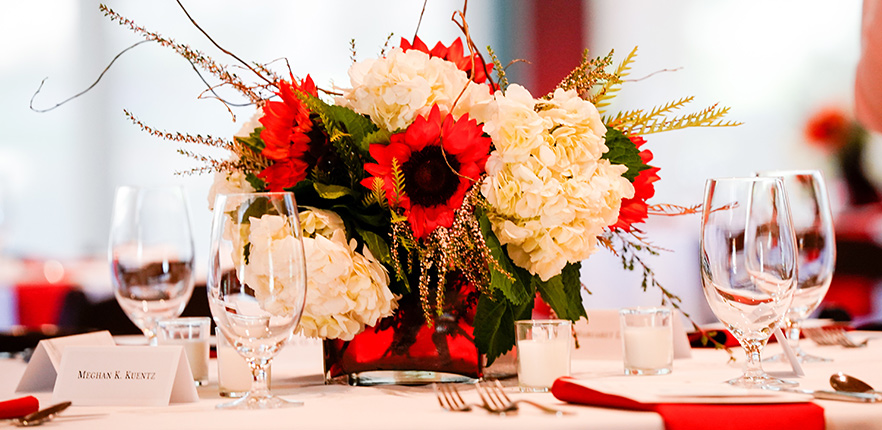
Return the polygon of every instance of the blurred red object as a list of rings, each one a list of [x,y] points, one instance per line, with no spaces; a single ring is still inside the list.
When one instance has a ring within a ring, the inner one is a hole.
[[[819,111],[809,119],[805,129],[805,136],[808,141],[824,149],[834,152],[838,151],[847,144],[850,136],[852,126],[851,121],[841,109],[833,107],[828,107]]]

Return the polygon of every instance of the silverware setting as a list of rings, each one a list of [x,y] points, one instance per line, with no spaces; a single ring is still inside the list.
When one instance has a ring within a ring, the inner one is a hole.
[[[861,342],[856,342],[849,337],[844,329],[840,327],[828,328],[813,327],[803,329],[803,333],[810,339],[819,345],[826,346],[836,345],[851,348],[863,347],[867,345],[869,339],[866,339]]]
[[[518,404],[525,403],[533,406],[546,413],[560,416],[573,414],[573,412],[561,410],[549,407],[533,401],[520,399],[512,400],[505,394],[502,384],[497,380],[490,382],[479,382],[474,385],[483,404],[471,405],[464,401],[455,384],[433,384],[433,389],[442,408],[452,412],[467,412],[472,410],[472,406],[476,406],[495,414],[503,415],[515,412],[519,409]]]
[[[69,407],[72,403],[68,401],[57,404],[38,411],[24,416],[12,419],[13,425],[20,427],[28,427],[37,426],[53,419],[58,414]]]

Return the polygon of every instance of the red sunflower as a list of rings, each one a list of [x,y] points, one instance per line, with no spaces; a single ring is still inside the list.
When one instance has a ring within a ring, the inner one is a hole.
[[[403,208],[417,239],[425,238],[438,227],[452,227],[454,213],[461,205],[467,190],[483,175],[492,140],[483,134],[483,127],[466,115],[455,121],[451,114],[442,119],[438,106],[433,107],[428,117],[419,117],[403,132],[392,135],[389,144],[372,144],[368,150],[376,163],[365,163],[365,170],[373,176],[364,179],[361,184],[370,188],[376,177],[382,179],[388,200],[395,205],[393,159],[397,165],[404,179],[404,196],[398,196],[397,205]]]
[[[462,40],[458,37],[448,48],[439,41],[430,51],[424,42],[416,35],[412,44],[404,38],[401,38],[400,46],[405,52],[411,49],[415,49],[428,54],[432,57],[438,57],[451,62],[455,64],[459,70],[463,71],[476,83],[483,83],[487,81],[487,71],[493,70],[493,63],[484,64],[482,58],[479,54],[475,54],[468,56],[464,56],[464,49]],[[491,91],[495,91],[496,87],[494,83],[490,83]],[[474,73],[472,70],[473,61],[475,67]]]
[[[260,136],[266,146],[260,154],[275,162],[257,175],[267,182],[267,186],[270,191],[279,191],[292,186],[306,177],[309,165],[304,159],[304,154],[309,151],[312,138],[310,134],[313,130],[313,123],[309,116],[309,110],[297,96],[297,92],[303,92],[317,97],[317,90],[309,75],[298,84],[291,76],[291,83],[281,80],[277,94],[282,101],[269,101],[263,108],[263,116],[260,121],[264,128]]]
[[[632,224],[639,223],[645,221],[648,216],[648,207],[646,200],[654,196],[655,191],[653,183],[660,179],[657,173],[660,169],[657,167],[651,167],[640,172],[633,182],[635,193],[634,197],[630,199],[624,199],[622,202],[618,220],[611,228],[627,231],[631,231]],[[643,150],[639,154],[644,164],[648,164],[653,159],[653,154],[648,150]],[[646,141],[640,136],[629,136],[630,140],[639,149]]]

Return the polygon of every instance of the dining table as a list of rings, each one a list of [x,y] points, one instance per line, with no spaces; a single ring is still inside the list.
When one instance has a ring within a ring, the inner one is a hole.
[[[198,389],[199,401],[165,406],[82,406],[75,403],[51,422],[44,424],[47,428],[82,429],[110,428],[131,430],[150,429],[360,429],[407,430],[423,428],[440,429],[520,429],[543,430],[568,429],[665,429],[665,423],[659,413],[573,404],[560,401],[551,393],[520,393],[516,377],[502,380],[506,393],[514,399],[527,399],[570,412],[566,415],[547,414],[527,404],[514,413],[494,414],[475,406],[468,412],[451,412],[442,408],[431,385],[413,386],[384,385],[367,387],[324,383],[321,344],[319,340],[298,337],[291,341],[272,362],[271,391],[287,399],[303,401],[303,406],[268,410],[222,410],[215,407],[230,400],[219,395],[217,381],[217,359],[210,359],[210,380]],[[639,391],[642,385],[668,385],[673,388],[696,382],[719,384],[740,375],[745,358],[741,349],[692,348],[691,357],[675,359],[671,374],[652,376],[624,376],[622,360],[592,359],[591,354],[577,350],[573,357],[571,375],[575,380],[603,381]],[[804,376],[793,378],[803,390],[830,390],[829,379],[833,373],[842,372],[856,376],[876,387],[882,388],[882,332],[850,332],[851,337],[870,340],[865,347],[819,346],[808,340],[801,343],[809,354],[832,358],[829,362],[803,363]],[[860,403],[813,399],[822,408],[826,429],[882,429],[882,403]],[[27,365],[20,357],[8,357],[0,360],[0,401],[32,394],[45,407],[53,402],[52,392],[16,393],[16,387]],[[466,402],[478,405],[481,401],[473,385],[459,383],[458,388]],[[786,362],[771,362],[763,365],[769,373],[784,375],[793,370]],[[771,343],[765,348],[764,355],[770,356],[782,352],[779,344]],[[714,416],[706,416],[707,428],[716,428]],[[123,348],[132,342],[119,342]],[[12,426],[6,420],[0,426]]]

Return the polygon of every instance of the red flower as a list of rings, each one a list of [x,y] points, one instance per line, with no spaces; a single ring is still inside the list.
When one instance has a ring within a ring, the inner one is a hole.
[[[257,175],[265,180],[270,191],[279,191],[292,186],[306,177],[309,166],[303,159],[310,146],[312,140],[310,133],[313,129],[313,123],[309,116],[309,110],[297,96],[297,91],[317,96],[317,90],[309,75],[298,85],[292,75],[290,83],[281,80],[277,94],[282,101],[269,101],[263,108],[264,114],[260,121],[264,128],[260,135],[265,145],[261,155],[276,162]]]
[[[851,126],[850,122],[844,113],[839,108],[826,108],[811,117],[806,125],[805,134],[808,141],[817,145],[834,151],[837,150],[846,144]]]
[[[365,170],[372,175],[360,182],[370,189],[376,177],[382,179],[387,198],[391,204],[403,208],[416,238],[421,239],[427,236],[438,227],[452,227],[455,210],[459,208],[468,189],[483,174],[490,149],[491,139],[483,135],[482,125],[464,115],[457,121],[449,114],[442,120],[438,106],[433,107],[428,117],[419,117],[403,132],[392,135],[389,144],[372,144],[368,150],[376,163],[365,163]],[[393,159],[404,179],[404,195],[396,197],[394,187]]]
[[[644,222],[648,216],[648,207],[646,200],[654,196],[655,192],[653,183],[661,178],[656,174],[660,169],[657,167],[651,167],[640,172],[633,182],[635,190],[635,194],[633,198],[623,200],[621,206],[618,221],[610,228],[630,231],[632,224]],[[643,150],[639,154],[644,164],[648,164],[653,159],[653,154],[648,150]],[[630,139],[638,149],[646,142],[641,136],[629,136]]]
[[[413,44],[401,37],[400,47],[406,52],[411,49],[415,49],[428,54],[432,57],[438,57],[451,62],[455,64],[459,70],[463,71],[476,83],[484,83],[487,79],[487,71],[493,70],[493,63],[484,64],[481,57],[478,53],[468,56],[464,56],[464,49],[462,41],[459,37],[448,47],[445,46],[439,41],[430,51],[424,42],[416,35]],[[496,84],[490,83],[491,91],[495,91],[497,88]],[[474,73],[472,73],[472,68],[474,62]]]

